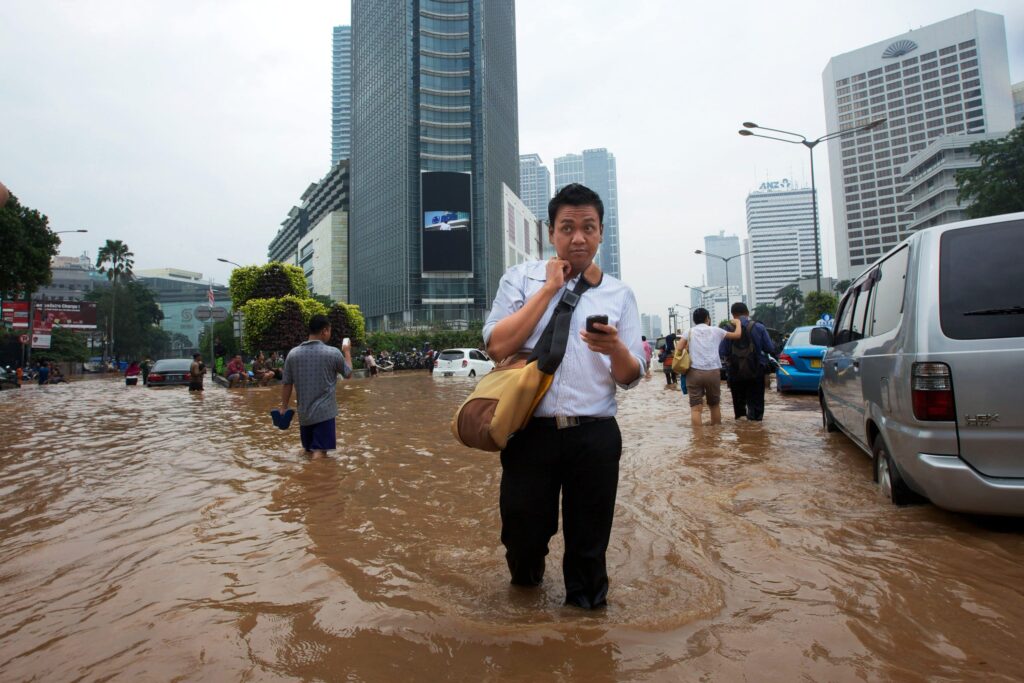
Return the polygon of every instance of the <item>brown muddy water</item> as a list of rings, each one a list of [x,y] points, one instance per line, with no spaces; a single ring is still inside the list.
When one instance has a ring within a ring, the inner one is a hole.
[[[843,437],[823,433],[814,396],[770,396],[764,424],[731,423],[693,434],[679,391],[666,391],[657,376],[619,398],[624,450],[609,562],[610,607],[592,614],[561,606],[560,539],[553,541],[547,583],[533,592],[509,588],[499,536],[497,457],[457,447],[448,432],[449,415],[473,385],[418,373],[340,383],[339,453],[330,460],[310,462],[298,454],[298,434],[274,429],[266,412],[276,404],[277,389],[226,390],[210,386],[202,397],[178,388],[150,390],[106,379],[0,393],[0,681],[126,680],[585,681],[1012,681],[1024,678],[1024,522],[955,516],[926,505],[899,509],[882,502],[870,480],[870,462]]]

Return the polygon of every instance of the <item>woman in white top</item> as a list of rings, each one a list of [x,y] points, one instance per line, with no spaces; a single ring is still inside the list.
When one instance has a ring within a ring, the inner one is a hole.
[[[710,326],[711,319],[708,310],[704,308],[698,308],[693,311],[693,327],[684,334],[682,340],[677,342],[689,351],[691,364],[686,376],[686,383],[691,410],[691,423],[693,427],[700,427],[702,423],[703,398],[706,393],[711,417],[711,424],[721,424],[721,383],[720,372],[722,367],[719,352],[719,345],[723,339],[739,339],[743,331],[738,320],[732,320],[733,332]]]

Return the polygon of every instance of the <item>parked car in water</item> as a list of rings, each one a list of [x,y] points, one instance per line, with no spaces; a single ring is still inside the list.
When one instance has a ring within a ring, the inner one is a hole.
[[[840,302],[833,332],[821,327],[811,331],[811,343],[828,344],[819,394],[823,423],[830,432],[839,429],[874,459],[874,477],[885,495],[897,504],[913,501],[918,494],[946,509],[985,514],[1024,515],[1024,403],[1018,394],[1024,383],[1024,270],[1019,263],[1024,250],[1024,212],[938,226],[916,232],[867,268],[852,284]]]
[[[779,392],[794,391],[804,391],[817,392],[822,374],[822,359],[825,353],[827,346],[811,344],[810,336],[815,326],[805,326],[795,328],[777,356],[779,368],[776,372],[776,387]]]
[[[470,377],[482,376],[494,369],[494,362],[481,350],[469,348],[455,348],[441,351],[434,364],[433,376],[451,377],[449,376]]]
[[[190,381],[190,375],[191,359],[161,359],[156,361],[150,371],[146,384],[150,387],[157,387],[183,385],[188,385]]]

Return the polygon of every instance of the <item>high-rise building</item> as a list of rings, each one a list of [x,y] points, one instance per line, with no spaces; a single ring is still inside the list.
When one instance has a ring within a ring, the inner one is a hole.
[[[292,207],[268,248],[268,260],[288,263],[302,267],[311,292],[329,297],[337,301],[350,302],[349,277],[349,231],[348,227],[349,185],[348,161],[337,163],[321,180],[310,184],[301,196],[299,205]]]
[[[561,157],[557,157],[554,162],[555,172],[555,194],[568,184],[577,183],[586,184],[584,172],[583,156],[578,154],[568,154]]]
[[[603,148],[584,150],[583,155],[569,154],[555,159],[555,193],[570,183],[581,183],[593,190],[601,197],[604,207],[604,225],[603,240],[596,259],[602,270],[618,278],[621,274],[617,189],[617,176],[616,161],[614,155]]]
[[[914,217],[907,210],[907,181],[900,177],[899,168],[936,138],[948,134],[979,133],[1010,130],[1014,124],[1004,19],[1001,15],[976,10],[831,58],[823,74],[828,134],[854,129],[884,118],[880,127],[828,141],[838,274],[841,280],[854,276],[908,233]]]
[[[1024,82],[1018,82],[1012,86],[1012,94],[1014,106],[1014,121],[1017,126],[1024,122]]]
[[[333,30],[332,71],[332,150],[331,165],[333,166],[343,159],[349,159],[351,152],[351,111],[352,101],[351,92],[351,26],[335,26]]]
[[[812,197],[812,189],[799,188],[785,180],[762,183],[757,190],[750,193],[746,200],[747,227],[750,254],[749,291],[752,297],[748,304],[751,308],[763,303],[772,303],[780,289],[805,277],[816,277],[815,242]]]
[[[502,183],[519,192],[515,19],[513,0],[381,0],[352,3],[352,71],[353,115],[351,233],[351,301],[361,306],[370,330],[485,318],[504,268]]]
[[[547,213],[548,203],[552,196],[552,180],[550,171],[543,163],[538,154],[528,154],[519,156],[520,180],[520,190],[519,195],[526,206],[536,218],[547,221]]]
[[[960,202],[956,177],[958,170],[979,167],[981,162],[970,152],[971,145],[982,140],[995,140],[1005,137],[1008,131],[999,132],[944,135],[933,140],[900,168],[900,179],[907,184],[901,198],[906,204],[906,209],[912,218],[906,228],[911,231],[966,219],[969,201]]]
[[[644,337],[645,335],[653,348],[654,344],[658,337],[662,336],[662,324],[660,316],[655,314],[641,314],[641,332]]]

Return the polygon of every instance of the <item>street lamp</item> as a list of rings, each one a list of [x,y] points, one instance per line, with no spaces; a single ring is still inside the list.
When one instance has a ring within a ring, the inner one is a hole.
[[[240,264],[234,262],[223,258],[217,258],[216,260],[220,262],[228,263],[240,268],[245,267]]]
[[[75,230],[70,230],[54,231],[53,234],[76,233],[86,233],[89,231],[85,229],[79,229]]]
[[[695,287],[688,285],[684,285],[684,287],[690,289],[699,293],[701,297],[701,305],[704,306],[704,300],[707,294],[723,287],[719,286],[711,288],[707,288]]]
[[[782,130],[765,127],[751,122],[743,122],[743,128],[737,132],[743,136],[754,136],[794,144],[802,144],[809,150],[812,185],[812,195],[815,247],[816,273],[816,291],[821,292],[821,259],[819,243],[819,230],[813,154],[814,148],[820,143],[827,140],[844,137],[860,132],[877,128],[886,122],[887,118],[883,117],[863,125],[856,127],[827,134],[810,141],[803,135]],[[749,128],[770,131],[798,138],[798,140],[789,139],[752,132]]]
[[[695,250],[695,254],[717,258],[721,260],[725,263],[726,283],[726,295],[727,299],[731,296],[731,292],[729,284],[729,273],[728,269],[730,260],[749,254],[750,251],[740,253],[736,255],[728,257],[724,257],[697,249]]]

